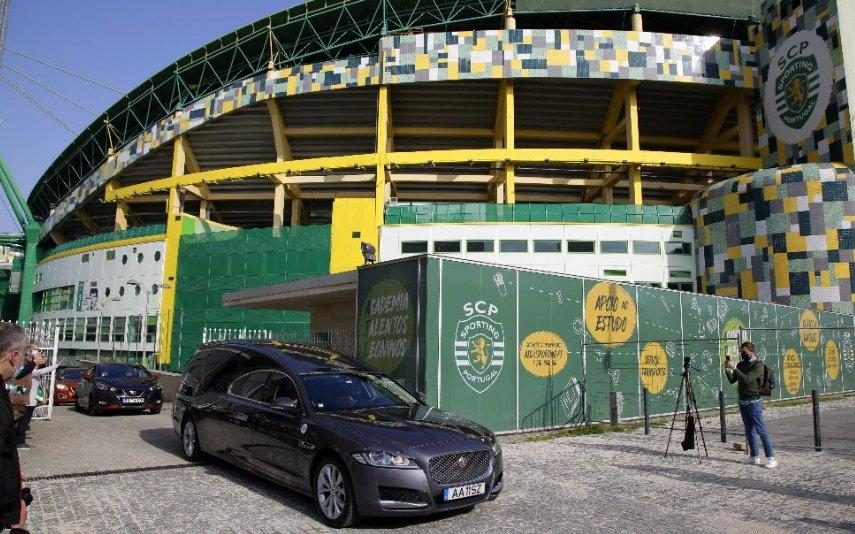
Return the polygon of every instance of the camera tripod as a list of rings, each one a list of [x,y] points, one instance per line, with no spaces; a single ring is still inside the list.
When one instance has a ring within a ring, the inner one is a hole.
[[[693,387],[690,370],[691,357],[685,357],[684,360],[682,377],[672,421],[665,453],[665,457],[667,457],[674,429],[676,418],[680,408],[680,404],[684,394],[686,399],[685,410],[685,436],[681,444],[684,451],[689,449],[697,448],[697,435],[699,433],[705,456],[708,457],[708,453]],[[698,447],[698,458],[702,457]]]

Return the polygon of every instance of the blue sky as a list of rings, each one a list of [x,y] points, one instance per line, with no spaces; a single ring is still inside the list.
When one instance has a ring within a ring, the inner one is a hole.
[[[294,0],[18,0],[12,0],[5,46],[44,60],[126,92],[186,53],[241,26],[298,3]],[[0,151],[26,196],[43,172],[75,137],[4,83],[0,82]],[[121,96],[5,51],[2,63],[23,72],[98,114],[117,101]],[[4,66],[0,73],[27,91],[75,130],[82,131],[91,123],[94,117],[57,97]],[[0,201],[0,231],[15,231],[17,226]]]

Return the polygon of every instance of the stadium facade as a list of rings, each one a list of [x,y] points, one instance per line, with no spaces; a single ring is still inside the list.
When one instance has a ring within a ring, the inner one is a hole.
[[[60,326],[62,351],[76,358],[157,355],[157,362],[177,370],[201,338],[202,327],[244,327],[296,333],[324,328],[324,318],[293,311],[224,309],[222,293],[350,270],[362,264],[361,242],[375,244],[380,260],[430,253],[623,282],[852,314],[855,291],[855,176],[850,110],[853,98],[845,83],[855,75],[855,31],[840,22],[855,19],[852,3],[839,0],[700,2],[546,0],[435,2],[367,0],[352,2],[308,2],[239,29],[183,57],[136,88],[102,115],[55,160],[26,201],[40,225],[39,254],[31,288],[22,288],[22,318]]]

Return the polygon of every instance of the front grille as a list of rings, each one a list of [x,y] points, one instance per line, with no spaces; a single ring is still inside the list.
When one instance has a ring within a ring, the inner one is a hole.
[[[442,485],[469,482],[487,474],[490,467],[490,451],[480,450],[443,455],[434,457],[429,460],[429,470],[430,476],[434,483]]]
[[[426,495],[420,491],[412,489],[400,488],[384,487],[378,487],[380,500],[410,503],[419,503],[417,504],[427,503]]]

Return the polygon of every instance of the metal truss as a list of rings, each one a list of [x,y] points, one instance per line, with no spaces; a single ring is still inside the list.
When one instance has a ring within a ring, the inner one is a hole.
[[[44,220],[55,205],[86,178],[116,150],[130,142],[156,122],[204,96],[230,84],[273,68],[278,69],[310,63],[378,53],[378,39],[386,35],[425,31],[448,31],[486,27],[499,28],[508,0],[340,0],[336,2],[312,0],[234,31],[192,52],[156,74],[122,98],[99,117],[56,159],[33,189],[28,200],[37,219]]]

